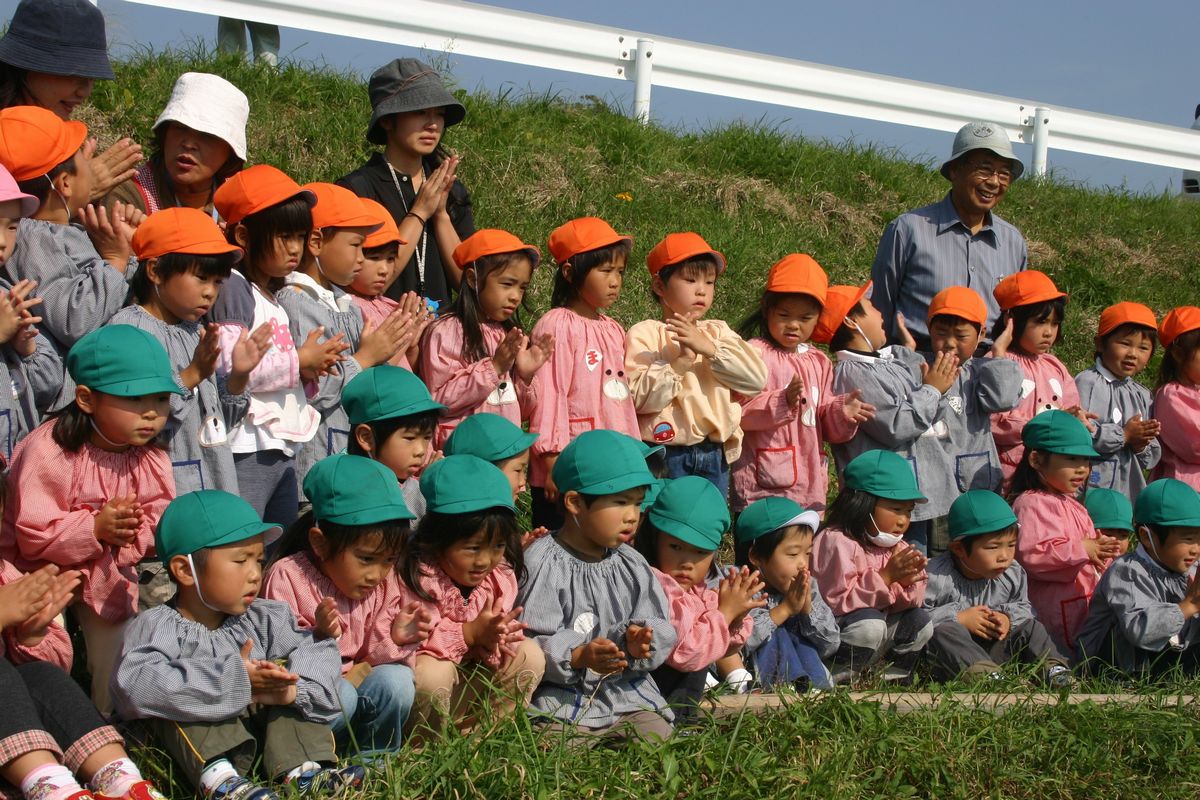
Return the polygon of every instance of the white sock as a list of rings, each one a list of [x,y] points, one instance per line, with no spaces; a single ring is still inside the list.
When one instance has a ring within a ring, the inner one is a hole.
[[[103,766],[92,777],[90,784],[93,791],[111,798],[120,798],[125,796],[133,785],[143,779],[139,769],[128,757],[116,759]]]
[[[27,800],[64,800],[82,789],[69,769],[61,764],[49,764],[33,769],[21,782],[20,789]]]
[[[322,766],[317,762],[311,761],[307,761],[288,772],[285,777],[285,782],[291,782],[301,777],[306,772],[312,772],[321,770]]]
[[[229,760],[221,757],[211,762],[203,768],[199,781],[201,793],[205,796],[211,796],[219,786],[231,777],[238,777],[238,773]]]

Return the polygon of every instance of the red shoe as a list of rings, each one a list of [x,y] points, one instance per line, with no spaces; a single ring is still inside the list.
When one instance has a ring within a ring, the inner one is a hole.
[[[127,793],[120,797],[112,797],[98,793],[94,794],[94,800],[166,800],[165,796],[158,791],[149,780],[142,780],[133,784]],[[87,800],[77,795],[68,800]],[[84,794],[91,795],[85,792]]]

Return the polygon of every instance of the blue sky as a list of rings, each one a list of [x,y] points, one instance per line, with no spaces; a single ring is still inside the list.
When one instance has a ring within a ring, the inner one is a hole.
[[[814,3],[803,0],[720,0],[611,0],[587,3],[544,0],[495,0],[494,5],[614,26],[665,37],[686,39],[1071,107],[1187,127],[1200,96],[1197,78],[1200,53],[1200,6],[1184,0],[1145,0],[1137,4],[1108,0],[1004,3],[982,13],[980,4],[926,0],[906,3],[871,0]],[[651,110],[656,123],[700,128],[736,119],[761,120],[814,138],[877,143],[918,159],[938,160],[949,150],[951,134],[655,88]],[[630,106],[633,84],[452,55],[449,59],[458,82],[469,89],[555,90],[567,95],[596,94]],[[215,18],[112,0],[100,0],[116,50],[133,43],[158,47],[198,38],[215,39]],[[1124,186],[1133,191],[1178,191],[1179,171],[1051,150],[1050,165],[1060,176],[1098,186]],[[282,33],[282,52],[299,59],[321,61],[365,75],[393,57],[414,54],[404,48],[285,28]],[[396,14],[403,8],[403,0],[380,0],[380,8]],[[0,18],[10,17],[17,0],[0,0]],[[1018,155],[1028,162],[1029,148],[1020,145]]]

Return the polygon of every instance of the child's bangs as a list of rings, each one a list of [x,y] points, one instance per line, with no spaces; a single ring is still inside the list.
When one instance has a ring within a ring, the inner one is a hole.
[[[249,215],[243,220],[243,224],[254,233],[259,234],[255,238],[267,240],[281,236],[300,235],[306,236],[312,231],[313,225],[310,205],[300,194],[282,202]]]

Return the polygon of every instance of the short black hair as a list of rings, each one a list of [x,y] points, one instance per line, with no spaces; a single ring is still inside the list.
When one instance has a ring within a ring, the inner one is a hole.
[[[158,257],[156,264],[158,274],[164,282],[174,275],[191,272],[202,278],[228,278],[238,259],[237,253],[214,254],[206,255],[179,253],[168,253]],[[130,281],[131,293],[138,304],[147,302],[154,291],[154,286],[149,277],[145,261],[140,261],[138,269]]]
[[[792,526],[786,525],[750,541],[738,541],[735,545],[735,561],[738,566],[753,567],[752,557],[761,562],[768,560],[786,537],[787,533]],[[815,534],[807,525],[798,525],[794,526]]]
[[[843,488],[828,509],[826,519],[821,529],[823,535],[827,529],[836,528],[864,546],[869,543],[868,537],[874,527],[872,517],[878,497],[863,490]]]
[[[931,329],[934,322],[938,320],[944,320],[952,325],[956,325],[960,323],[966,323],[972,325],[977,332],[982,332],[983,326],[979,323],[954,314],[942,313],[931,317],[928,321],[928,327]]]
[[[77,172],[75,162],[75,155],[73,155],[44,174],[18,182],[18,187],[21,192],[37,198],[40,207],[46,203],[55,179],[62,174],[75,175]]]
[[[838,351],[847,349],[850,343],[857,331],[851,328],[843,322],[834,332],[828,345],[830,352],[836,353]],[[866,312],[860,300],[855,306],[848,311],[846,315],[846,319],[863,316]]]
[[[311,508],[294,522],[275,547],[272,563],[290,555],[310,550],[309,533],[313,527],[319,528],[331,548],[326,558],[333,558],[352,545],[361,538],[378,534],[381,538],[380,550],[401,554],[407,541],[410,527],[409,519],[399,519],[364,525],[348,525],[318,519]]]
[[[254,279],[250,272],[260,260],[273,254],[276,238],[280,236],[297,235],[309,236],[313,228],[311,207],[303,195],[298,195],[249,215],[235,225],[227,225],[227,239],[236,245],[236,225],[243,225],[246,233],[245,255],[238,268],[252,284]],[[272,278],[268,283],[269,288],[276,291],[284,285],[284,278]]]
[[[629,239],[623,239],[615,243],[596,249],[576,254],[561,264],[555,273],[551,301],[551,308],[565,306],[577,296],[591,270],[603,264],[617,261],[623,266],[627,264],[633,246]],[[569,281],[563,273],[563,267],[568,264],[572,267]]]
[[[454,514],[427,511],[420,521],[401,558],[398,571],[407,586],[422,599],[433,600],[420,585],[421,574],[428,574],[427,567],[435,564],[440,556],[455,542],[469,539],[481,532],[502,537],[505,545],[505,559],[513,570],[518,582],[523,583],[526,577],[520,528],[515,512],[510,508],[500,506],[472,512]]]
[[[376,453],[393,434],[400,430],[415,429],[425,436],[433,436],[440,414],[436,409],[422,412],[363,423],[369,426],[373,435]],[[353,425],[347,444],[347,452],[351,455],[371,457],[362,447],[353,431],[358,425]]]
[[[363,247],[363,254],[365,259],[376,260],[384,260],[390,256],[394,257],[398,256],[399,242],[393,241],[378,246],[367,248]]]
[[[1118,326],[1107,333],[1098,337],[1099,341],[1095,355],[1100,356],[1100,349],[1108,343],[1111,339],[1136,333],[1142,333],[1149,338],[1151,345],[1151,358],[1158,344],[1157,329],[1133,322],[1127,322]]]
[[[721,270],[719,264],[714,256],[704,253],[664,267],[657,276],[665,287],[673,276],[686,274],[697,275],[702,273],[706,274],[709,269],[713,270],[715,279],[720,277]],[[661,297],[653,288],[653,281],[650,282],[650,291],[656,300],[661,301]]]
[[[817,304],[818,309],[822,308],[822,303],[815,298],[803,293],[789,292],[764,291],[757,308],[743,319],[738,328],[738,333],[745,339],[761,337],[777,348],[781,348],[780,344],[773,339],[770,334],[767,318],[772,309],[787,299],[793,298],[804,297]]]
[[[1006,534],[1015,531],[1018,526],[1018,522],[996,531],[989,531],[967,536],[952,540],[960,542],[964,549],[965,555],[970,555],[974,547],[977,540],[983,536],[1002,534]]]

